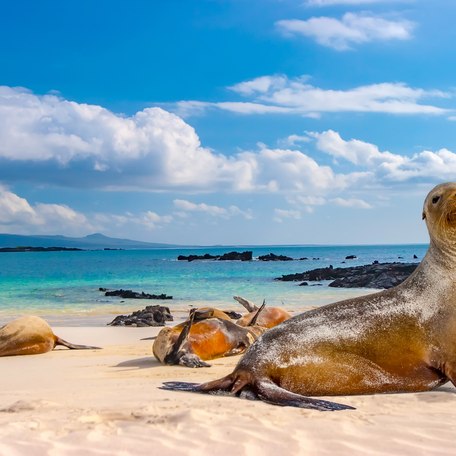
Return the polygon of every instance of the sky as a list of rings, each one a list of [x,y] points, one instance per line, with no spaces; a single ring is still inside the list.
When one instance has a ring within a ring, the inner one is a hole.
[[[456,2],[452,0],[116,0],[17,0],[0,2],[0,233],[86,235],[96,232],[115,237],[178,244],[376,244],[428,242],[428,235],[421,217],[424,196],[438,183],[456,180],[456,27]]]

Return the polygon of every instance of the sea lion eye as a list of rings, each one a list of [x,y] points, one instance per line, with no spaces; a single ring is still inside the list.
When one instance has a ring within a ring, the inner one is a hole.
[[[434,196],[432,199],[432,203],[435,204],[440,200],[440,196]]]

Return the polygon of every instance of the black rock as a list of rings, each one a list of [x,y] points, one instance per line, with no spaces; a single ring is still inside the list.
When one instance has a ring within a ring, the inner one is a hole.
[[[186,261],[190,262],[196,260],[214,260],[219,258],[219,256],[216,256],[208,254],[203,254],[205,255],[190,255],[186,256],[182,255],[179,255],[177,259],[180,261]]]
[[[349,255],[345,257],[346,260],[357,259],[357,256],[355,255]]]
[[[309,285],[308,282],[303,282],[298,285],[300,286],[308,286]]]
[[[332,280],[329,287],[366,288],[390,288],[399,284],[405,280],[417,267],[417,263],[381,263],[375,262],[370,265],[342,268],[319,268],[301,273],[284,275],[274,280],[289,281],[315,281]]]
[[[232,251],[234,252],[229,252],[222,255],[212,255],[207,253],[203,255],[190,255],[186,256],[184,255],[180,255],[176,258],[180,261],[189,261],[189,262],[197,260],[229,260],[248,261],[252,260],[253,251],[238,252]]]
[[[162,293],[158,295],[154,294],[150,294],[142,292],[135,292],[131,290],[122,290],[124,289],[110,291],[104,288],[98,289],[105,292],[105,296],[113,296],[120,297],[126,299],[173,299],[173,297]]]
[[[222,255],[217,259],[222,260],[229,260],[234,261],[232,260],[243,261],[250,261],[252,260],[253,252],[251,251],[237,252],[233,251],[233,252],[226,253]]]
[[[270,254],[260,256],[259,255],[258,260],[263,261],[291,261],[294,259],[293,258],[283,255],[277,255],[273,253],[268,253]]]
[[[111,326],[134,326],[138,327],[153,326],[164,326],[166,321],[173,321],[173,316],[172,316],[169,308],[163,306],[156,305],[152,306],[148,306],[144,309],[136,311],[127,316],[123,315],[118,316],[111,322],[107,324]]]
[[[414,259],[418,259],[417,255],[415,253],[413,256]]]

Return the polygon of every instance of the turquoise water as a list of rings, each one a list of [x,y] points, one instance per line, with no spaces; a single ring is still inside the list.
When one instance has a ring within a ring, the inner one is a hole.
[[[334,289],[326,286],[300,287],[296,283],[273,281],[280,275],[333,265],[334,267],[367,264],[375,261],[420,261],[427,250],[427,245],[395,245],[391,246],[317,246],[217,247],[194,249],[172,249],[109,251],[43,252],[0,253],[0,322],[25,313],[34,313],[64,324],[106,324],[115,315],[141,308],[148,304],[162,303],[177,311],[188,310],[189,306],[208,305],[234,309],[240,307],[231,297],[238,294],[256,303],[265,299],[269,305],[283,305],[291,310],[315,306],[372,291],[364,289]],[[304,261],[277,262],[199,261],[177,261],[178,254],[222,254],[233,250],[239,251],[252,250],[254,258],[271,252],[296,258],[309,257]],[[174,296],[174,300],[154,301],[122,300],[118,298],[108,298],[98,291],[99,287],[114,289],[122,288],[158,294],[163,293]],[[343,264],[344,258],[352,254],[358,257]],[[413,255],[417,255],[419,260],[413,260]]]

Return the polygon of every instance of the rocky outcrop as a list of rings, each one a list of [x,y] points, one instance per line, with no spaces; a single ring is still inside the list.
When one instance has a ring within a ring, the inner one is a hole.
[[[189,255],[187,256],[183,255],[179,255],[177,259],[180,261],[187,261],[189,262],[197,260],[209,260],[242,261],[248,261],[252,260],[253,252],[249,251],[239,252],[234,251],[219,255],[213,255],[209,254],[199,255]]]
[[[169,308],[163,306],[156,305],[152,306],[148,306],[144,309],[136,311],[129,315],[120,315],[107,325],[114,326],[133,326],[137,327],[156,326],[164,326],[166,321],[173,321],[173,317],[170,312]]]
[[[346,268],[336,268],[330,267],[311,270],[301,273],[285,275],[274,280],[295,281],[303,282],[331,280],[330,287],[363,288],[387,289],[400,284],[416,269],[418,263],[382,263],[374,262],[373,264]]]
[[[122,290],[124,289],[117,290],[108,290],[105,288],[100,288],[99,291],[105,292],[105,296],[111,296],[120,297],[126,299],[153,299],[162,300],[173,299],[173,297],[162,293],[158,295],[154,294],[150,294],[142,292],[137,292],[130,290]]]
[[[253,252],[251,251],[237,252],[233,251],[222,255],[217,259],[222,260],[231,260],[244,261],[248,261],[252,260]]]
[[[260,256],[259,255],[258,260],[263,261],[291,261],[294,259],[293,258],[283,255],[277,255],[273,253],[268,253],[270,254]]]

